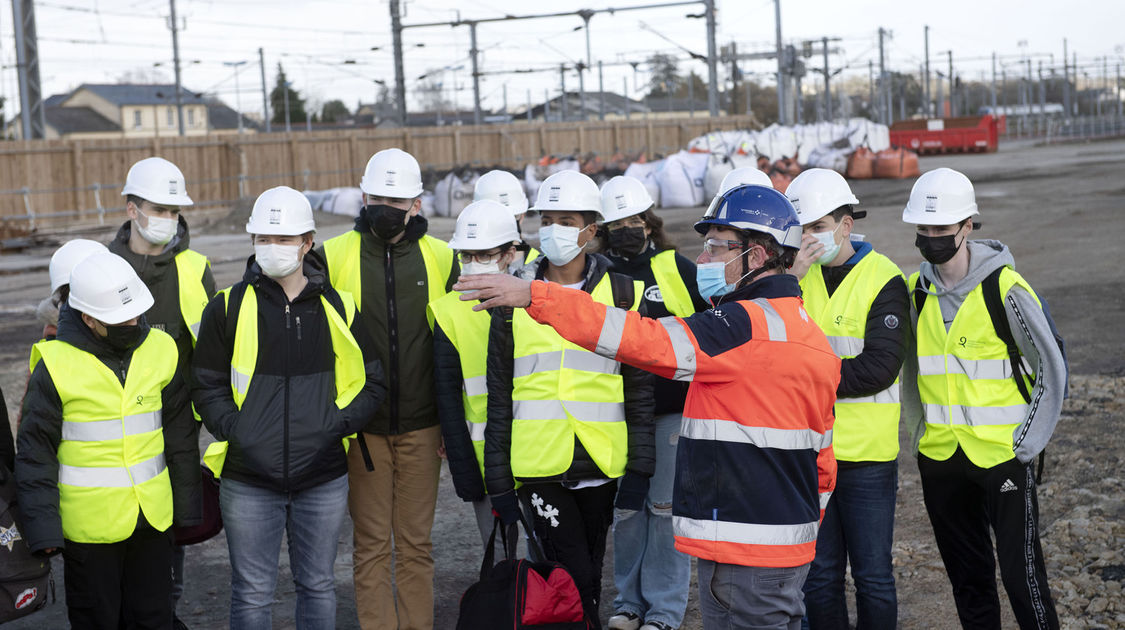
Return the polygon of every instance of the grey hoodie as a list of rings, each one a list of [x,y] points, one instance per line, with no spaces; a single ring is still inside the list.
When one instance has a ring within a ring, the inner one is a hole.
[[[1029,293],[1015,284],[1004,298],[1005,309],[1015,341],[1025,362],[1037,376],[1026,418],[1013,433],[1014,455],[1021,463],[1029,463],[1045,447],[1053,432],[1061,410],[1066,376],[1064,359],[1041,307]],[[1014,259],[1006,246],[995,240],[973,240],[968,243],[970,258],[968,275],[951,288],[944,287],[933,265],[927,262],[921,264],[919,273],[930,282],[929,296],[938,300],[947,330],[968,294],[996,269],[1002,266],[1014,267]],[[912,337],[911,347],[903,367],[902,390],[902,419],[913,439],[913,449],[916,455],[925,426],[917,382],[918,368],[916,342]],[[913,331],[917,331],[917,316],[912,301],[911,314]],[[991,327],[991,322],[985,319],[980,325]]]

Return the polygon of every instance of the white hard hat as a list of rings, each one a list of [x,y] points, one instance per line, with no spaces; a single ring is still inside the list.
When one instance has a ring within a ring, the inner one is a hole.
[[[726,174],[721,182],[718,193],[712,200],[704,216],[711,216],[719,201],[725,193],[738,186],[745,185],[758,185],[773,188],[773,183],[768,175],[755,167],[741,167],[732,170]]]
[[[972,183],[965,175],[952,169],[943,167],[922,174],[914,184],[907,204],[903,212],[903,221],[908,224],[921,225],[953,225],[979,213]]]
[[[844,177],[834,170],[821,168],[813,168],[802,172],[791,181],[785,192],[787,197],[795,208],[798,218],[803,226],[811,223],[846,205],[857,205],[859,202]],[[862,211],[853,211],[853,218],[861,218],[867,214]]]
[[[421,195],[423,190],[420,168],[415,158],[397,147],[376,152],[368,161],[360,185],[361,190],[366,194],[397,199],[413,199]]]
[[[312,209],[309,201],[301,192],[286,186],[279,186],[265,191],[257,198],[246,226],[247,233],[254,235],[287,235],[291,236],[302,235],[316,230]]]
[[[69,284],[72,270],[80,262],[92,254],[108,252],[107,248],[102,244],[88,239],[74,239],[60,246],[51,257],[49,265],[49,274],[52,294],[61,286]]]
[[[601,189],[601,204],[603,220],[608,223],[643,213],[655,205],[643,182],[628,176],[615,176],[606,182]]]
[[[490,200],[495,201],[509,208],[513,215],[523,214],[527,211],[529,203],[522,184],[512,173],[502,170],[493,170],[484,174],[476,181],[473,201]]]
[[[180,169],[168,160],[158,157],[152,157],[141,160],[133,165],[128,172],[121,195],[134,195],[155,204],[174,206],[192,206],[194,201],[186,194],[185,179]]]
[[[602,221],[601,206],[601,195],[595,182],[586,175],[574,170],[563,170],[549,176],[541,183],[534,206],[530,210],[541,212],[548,211],[593,212],[597,214],[596,221]]]
[[[126,260],[107,251],[90,255],[77,264],[71,273],[68,303],[70,307],[109,325],[116,325],[140,316],[152,307],[154,300],[149,290]]]
[[[454,235],[449,242],[449,247],[456,250],[479,251],[518,241],[520,237],[514,216],[508,208],[498,202],[490,200],[473,201],[463,209],[457,219]]]

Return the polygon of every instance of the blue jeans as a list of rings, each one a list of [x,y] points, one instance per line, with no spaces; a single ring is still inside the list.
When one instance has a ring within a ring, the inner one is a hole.
[[[333,629],[336,623],[335,577],[333,567],[337,552],[337,544],[347,508],[348,476],[343,476],[297,493],[284,493],[228,479],[222,480],[220,499],[232,570],[230,626],[232,630],[269,630],[272,626],[271,612],[279,569],[279,553],[283,533],[287,534],[291,570],[296,587],[296,625],[298,629]]]
[[[849,625],[844,585],[846,565],[850,562],[856,589],[857,624],[859,630],[868,629],[895,628],[897,621],[897,602],[891,552],[897,484],[897,462],[893,461],[852,468],[839,468],[836,487],[826,508],[824,519],[817,538],[816,553],[804,587],[808,626],[813,630],[828,629],[847,629]]]
[[[672,528],[672,495],[675,472],[676,446],[682,420],[681,414],[659,415],[655,420],[655,471],[651,481],[645,509],[638,511],[617,511],[614,527],[614,578],[618,593],[614,601],[614,612],[632,612],[647,621],[660,621],[673,627],[679,627],[683,620],[689,596],[691,568],[690,557],[675,549]]]

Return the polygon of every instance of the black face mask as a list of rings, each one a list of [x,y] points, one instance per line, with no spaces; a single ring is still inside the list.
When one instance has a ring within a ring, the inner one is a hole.
[[[610,248],[622,254],[634,255],[641,252],[647,242],[647,237],[644,232],[644,227],[627,227],[607,231]]]
[[[917,235],[915,244],[924,258],[932,264],[942,264],[947,262],[956,254],[960,247],[956,242],[956,234],[950,235],[933,237],[920,234]]]
[[[133,325],[122,325],[106,326],[107,335],[103,338],[109,346],[122,353],[126,352],[136,347],[140,343],[144,333],[143,327],[139,324]]]
[[[404,231],[407,211],[384,204],[369,205],[364,208],[374,233],[384,240],[390,240]]]

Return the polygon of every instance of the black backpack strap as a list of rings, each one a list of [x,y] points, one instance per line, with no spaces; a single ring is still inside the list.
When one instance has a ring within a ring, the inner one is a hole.
[[[927,290],[929,287],[929,282],[920,272],[913,294],[914,303],[916,308],[916,313],[919,319],[927,296]]]
[[[620,308],[627,310],[631,309],[635,300],[635,290],[632,278],[628,276],[614,272],[608,272],[610,281],[614,305]]]
[[[1000,267],[988,275],[982,282],[982,289],[984,301],[997,336],[1005,343],[1015,382],[1019,391],[1025,402],[1031,403],[1031,396],[1027,386],[1027,381],[1034,382],[1030,375],[1026,375],[1023,369],[1019,351],[1009,324],[1003,304],[1003,297],[1000,292],[999,279],[1004,267]]]

